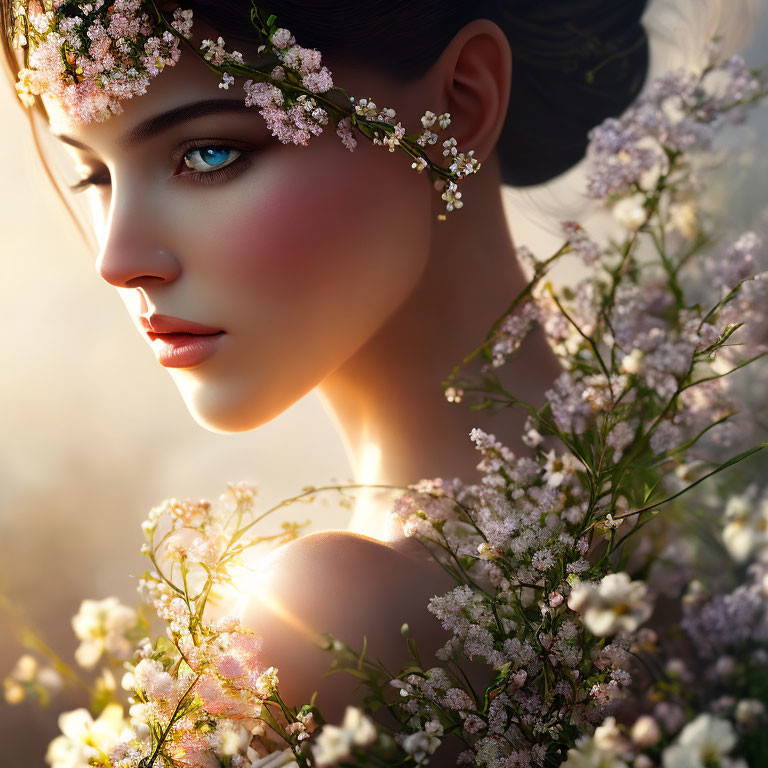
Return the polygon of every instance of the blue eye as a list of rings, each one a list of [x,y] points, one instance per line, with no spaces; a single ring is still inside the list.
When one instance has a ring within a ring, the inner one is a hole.
[[[189,150],[184,156],[184,161],[187,166],[193,170],[198,172],[205,173],[222,168],[234,162],[241,155],[241,151],[232,147],[222,146],[210,146]]]

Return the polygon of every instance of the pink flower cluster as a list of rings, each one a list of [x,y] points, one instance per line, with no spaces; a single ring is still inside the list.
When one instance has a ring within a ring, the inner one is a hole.
[[[27,13],[30,26],[29,43],[29,67],[20,70],[17,92],[26,104],[32,103],[35,95],[47,95],[58,119],[80,123],[100,122],[122,111],[121,102],[146,92],[150,79],[178,61],[180,55],[178,38],[172,32],[155,30],[142,0],[115,0],[109,5],[103,0],[95,0],[91,3],[78,5],[79,15],[57,14],[58,3],[49,11],[44,11],[38,0],[30,3]],[[185,36],[191,35],[191,12],[175,9],[173,25]]]
[[[317,104],[316,100],[307,94],[301,94],[295,100],[273,82],[294,82],[314,94],[324,93],[334,87],[330,71],[321,64],[321,54],[318,50],[304,48],[295,44],[295,40],[287,29],[281,28],[272,33],[271,44],[282,64],[272,71],[272,82],[247,80],[244,84],[246,106],[257,106],[273,135],[283,143],[307,146],[312,135],[320,135],[329,121],[328,112]],[[347,127],[339,127],[340,135],[349,149],[356,143]]]

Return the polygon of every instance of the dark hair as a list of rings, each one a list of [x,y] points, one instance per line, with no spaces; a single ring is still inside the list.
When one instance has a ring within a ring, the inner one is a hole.
[[[454,36],[468,21],[486,17],[497,23],[507,34],[513,55],[513,73],[509,110],[498,148],[503,182],[518,186],[541,183],[567,170],[584,156],[590,129],[608,117],[618,115],[633,101],[642,87],[648,70],[648,44],[640,19],[648,0],[434,0],[265,0],[264,9],[277,15],[279,25],[290,28],[302,45],[340,56],[359,57],[406,80],[417,78],[426,72]],[[187,0],[180,5],[191,9],[229,40],[248,39],[250,2],[243,0]],[[12,0],[0,0],[4,51],[15,75],[15,58],[9,44]]]
[[[265,0],[264,7],[276,15],[280,25],[289,28],[301,44],[328,53],[362,58],[408,81],[425,73],[464,24],[481,17],[495,21],[507,35],[513,55],[513,74],[508,117],[498,147],[503,182],[521,187],[543,182],[574,166],[585,154],[588,131],[608,117],[620,114],[635,99],[644,84],[648,67],[647,37],[640,21],[648,0],[430,0]],[[188,0],[184,4],[226,36],[242,39],[247,3],[243,0]]]

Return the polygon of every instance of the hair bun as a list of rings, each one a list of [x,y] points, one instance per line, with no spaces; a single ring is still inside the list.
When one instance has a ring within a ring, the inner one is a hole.
[[[543,182],[567,170],[583,157],[587,147],[589,130],[607,118],[622,113],[641,91],[648,69],[648,43],[645,31],[640,21],[648,0],[493,0],[486,4],[486,14],[506,32],[513,55],[513,74],[508,117],[498,146],[503,182],[517,186],[526,186]]]

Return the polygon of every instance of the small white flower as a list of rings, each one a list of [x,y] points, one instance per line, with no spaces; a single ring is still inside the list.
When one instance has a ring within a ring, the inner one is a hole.
[[[438,118],[438,123],[441,129],[446,129],[451,123],[451,118],[450,113],[442,113]]]
[[[423,157],[419,157],[413,162],[411,167],[417,171],[417,172],[421,172],[426,169],[428,165],[426,161]]]
[[[458,191],[458,185],[454,182],[450,182],[441,197],[446,203],[446,210],[450,212],[463,206],[463,202],[460,198],[462,197],[462,193]]]
[[[359,100],[355,106],[356,114],[369,121],[376,119],[379,113],[377,106],[373,101],[364,98]]]
[[[417,140],[417,142],[420,146],[433,145],[437,142],[438,136],[436,133],[434,133],[427,129]]]
[[[350,756],[353,746],[364,747],[373,743],[377,737],[377,730],[372,721],[357,707],[348,706],[341,726],[326,725],[315,738],[312,750],[316,764],[320,768],[333,765],[341,760]]]
[[[36,677],[39,669],[37,660],[32,656],[28,654],[23,654],[18,660],[11,674],[18,682],[32,682]]]
[[[753,554],[768,545],[768,498],[758,502],[746,495],[732,496],[727,503],[724,515],[726,524],[722,532],[723,541],[732,558],[738,562],[743,563],[750,559]]]
[[[607,574],[599,584],[592,582],[581,582],[573,591],[568,601],[569,608],[582,614],[585,626],[595,635],[605,637],[613,635],[620,631],[632,632],[651,616],[652,608],[645,583],[641,581],[632,581],[626,572]]]
[[[178,8],[174,10],[172,23],[170,24],[186,38],[190,37],[193,24],[193,10],[183,10]]]
[[[667,231],[677,231],[688,240],[694,240],[697,232],[698,220],[695,206],[690,202],[670,203],[668,214]]]
[[[600,749],[595,739],[584,736],[577,741],[575,747],[568,750],[566,762],[562,764],[561,768],[628,768],[627,764],[614,753]]]
[[[220,737],[219,750],[223,755],[232,756],[245,752],[251,740],[251,735],[247,729],[241,726],[237,726],[228,724],[220,726]]]
[[[611,716],[604,720],[602,724],[595,729],[594,736],[594,742],[596,747],[604,753],[616,755],[621,753],[627,748],[626,740],[618,726],[615,717]]]
[[[127,659],[132,650],[132,644],[125,636],[126,631],[136,626],[137,616],[134,610],[121,604],[117,598],[112,597],[101,601],[87,600],[82,602],[78,614],[71,620],[75,634],[81,642],[75,653],[76,662],[86,668],[94,667],[105,651],[119,659]]]
[[[634,349],[629,354],[624,356],[620,365],[621,371],[628,374],[637,374],[641,369],[643,353],[640,349]]]
[[[228,73],[224,72],[222,77],[222,81],[218,85],[219,88],[224,89],[228,89],[230,85],[235,82],[235,78]]]
[[[422,731],[408,735],[404,740],[402,744],[403,748],[408,754],[412,755],[417,765],[427,762],[430,755],[434,753],[441,743],[441,739],[433,733],[425,731]]]
[[[38,684],[51,693],[58,692],[63,686],[64,682],[60,673],[52,667],[45,667],[38,672],[37,679]]]
[[[646,749],[651,747],[658,743],[662,735],[660,727],[655,719],[649,715],[643,715],[636,720],[631,729],[630,735],[633,743],[641,749]]]
[[[396,113],[394,109],[390,108],[382,108],[377,118],[382,122],[393,123]]]
[[[458,153],[455,158],[449,169],[453,173],[461,177],[477,172],[481,168],[481,164],[474,156],[474,150],[471,150],[467,153]]]
[[[451,156],[456,156],[458,152],[457,148],[457,141],[454,137],[450,137],[450,138],[443,142],[443,155],[446,156],[453,155]]]
[[[426,111],[424,115],[421,119],[421,124],[425,129],[430,128],[436,123],[437,117],[434,113],[430,111]]]
[[[704,712],[683,728],[675,743],[664,750],[662,757],[663,768],[709,768],[716,765],[720,768],[748,768],[744,760],[727,757],[738,741],[732,723]]]
[[[524,434],[522,438],[524,444],[530,447],[535,447],[539,445],[543,440],[543,436],[534,428],[529,428]]]
[[[545,453],[546,460],[544,468],[544,474],[543,478],[549,487],[554,488],[560,487],[564,483],[568,484],[575,476],[575,472],[581,468],[581,464],[572,454],[565,452],[558,456],[554,450]]]
[[[59,717],[59,726],[62,733],[50,743],[46,755],[46,762],[53,768],[78,768],[90,765],[89,760],[98,756],[99,751],[107,753],[121,741],[127,741],[133,738],[133,733],[124,718],[122,708],[116,704],[109,704],[95,721],[87,710],[80,709],[64,713]],[[94,744],[99,744],[99,750],[94,748]]]
[[[614,217],[622,226],[631,231],[635,231],[646,221],[647,213],[645,206],[646,200],[646,194],[638,192],[615,203],[612,209],[612,213]]]

